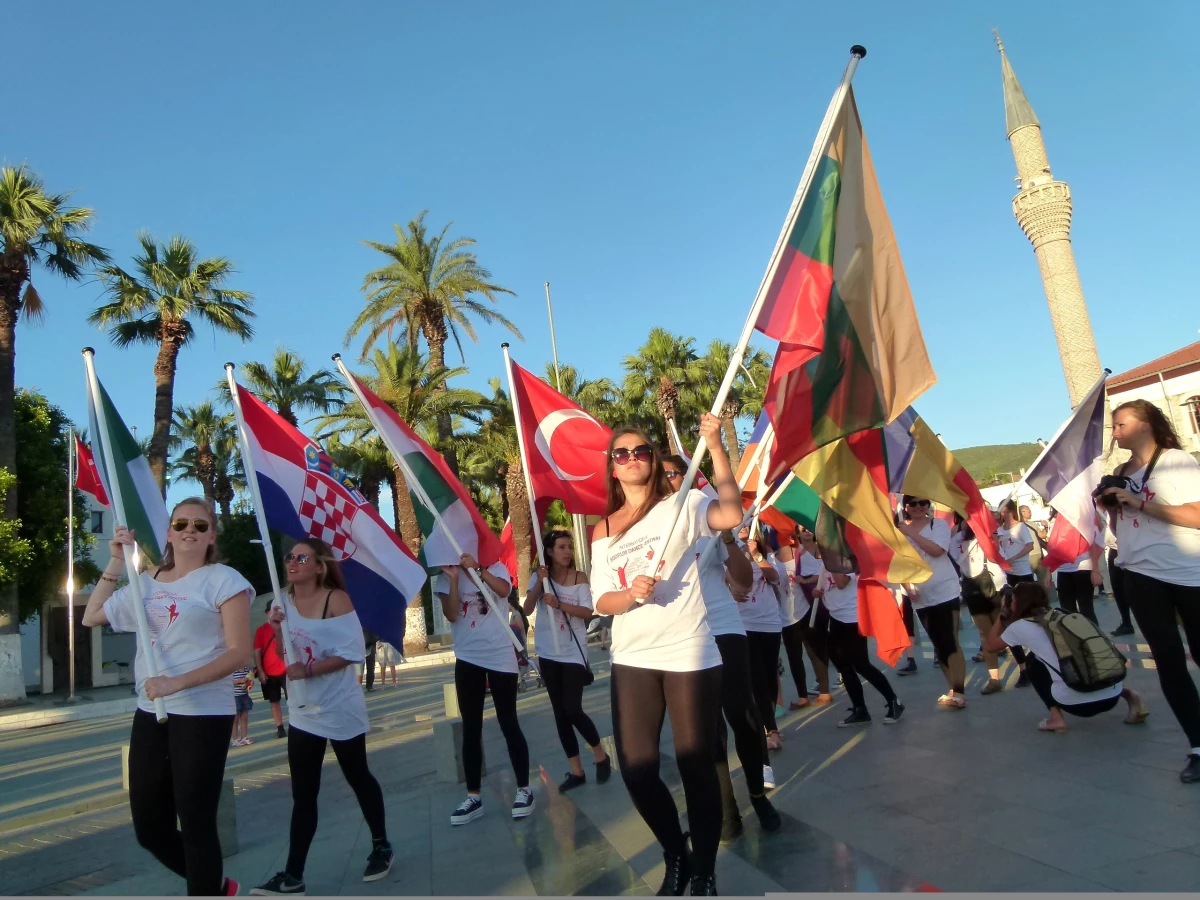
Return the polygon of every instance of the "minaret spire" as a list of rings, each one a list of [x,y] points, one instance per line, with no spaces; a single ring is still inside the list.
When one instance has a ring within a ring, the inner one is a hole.
[[[1030,125],[1041,126],[1018,80],[1005,52],[1003,43],[997,30],[993,29],[993,34],[1001,56],[1002,72],[1007,128],[1006,135],[1010,137],[1017,129]]]

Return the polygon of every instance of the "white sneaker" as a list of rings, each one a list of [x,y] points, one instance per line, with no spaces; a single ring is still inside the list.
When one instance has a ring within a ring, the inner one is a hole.
[[[534,811],[535,803],[533,792],[528,787],[519,789],[516,793],[512,808],[512,817],[516,819],[528,816]]]
[[[772,767],[769,765],[763,765],[763,772],[764,788],[768,790],[774,789],[776,786],[775,779]]]

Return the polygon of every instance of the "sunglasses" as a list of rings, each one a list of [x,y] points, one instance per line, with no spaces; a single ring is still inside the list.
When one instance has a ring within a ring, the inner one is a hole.
[[[184,532],[190,523],[197,532],[202,534],[207,532],[210,528],[210,524],[208,520],[203,518],[195,518],[193,519],[182,518],[172,521],[171,526],[175,532]]]
[[[928,508],[931,505],[929,500],[911,500],[906,503],[906,506],[912,506]]]
[[[653,457],[653,449],[650,445],[644,444],[631,449],[627,448],[620,448],[614,449],[611,453],[611,457],[616,464],[623,466],[628,465],[632,459],[641,462],[650,462]]]
[[[310,555],[306,553],[295,554],[295,553],[290,552],[284,555],[285,564],[294,562],[301,565],[307,564],[310,559]]]
[[[669,480],[673,480],[678,478],[682,478],[684,473],[680,472],[676,470],[664,470],[665,477]]]

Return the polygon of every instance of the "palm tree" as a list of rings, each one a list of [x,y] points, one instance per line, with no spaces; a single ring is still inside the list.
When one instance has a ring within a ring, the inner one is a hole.
[[[634,355],[626,357],[623,366],[627,372],[623,386],[624,401],[633,413],[643,412],[650,402],[666,426],[667,438],[664,442],[677,453],[684,449],[676,446],[669,427],[673,420],[678,428],[682,417],[684,431],[697,426],[702,408],[698,401],[698,390],[704,381],[704,370],[693,348],[694,338],[674,335],[664,329],[655,327],[651,330],[647,340]]]
[[[460,332],[477,342],[473,317],[487,324],[500,323],[520,339],[520,330],[507,318],[482,300],[495,304],[499,295],[514,292],[490,281],[491,273],[480,265],[474,252],[468,249],[476,244],[472,238],[446,238],[451,222],[435,237],[429,237],[424,222],[427,210],[408,223],[405,230],[395,225],[396,243],[364,242],[388,258],[387,264],[367,274],[362,289],[367,293],[367,305],[346,331],[346,346],[361,332],[366,331],[361,357],[364,361],[378,338],[403,331],[408,350],[416,351],[418,335],[424,335],[429,348],[429,367],[436,372],[445,368],[445,344],[452,337],[465,364]],[[451,412],[445,410],[437,419],[437,435],[449,467],[457,474],[457,457],[452,443],[453,427]]]
[[[296,410],[311,410],[324,414],[342,404],[346,389],[331,371],[323,369],[306,375],[304,359],[286,349],[278,347],[270,365],[259,362],[249,362],[244,365],[242,371],[245,384],[265,402],[276,410],[282,418],[294,427],[299,427]],[[228,383],[223,381],[220,386],[228,397]]]
[[[69,281],[80,281],[89,265],[108,261],[107,251],[80,238],[90,228],[93,210],[67,206],[70,194],[48,194],[40,177],[23,167],[0,167],[0,468],[16,475],[15,364],[16,325],[21,318],[38,322],[44,318],[45,308],[31,280],[36,265]],[[0,636],[16,634],[19,621],[15,583],[0,593]],[[6,493],[3,505],[4,518],[17,517],[19,485],[14,484]],[[15,641],[14,651],[18,656],[16,672],[20,672],[19,641]]]
[[[743,359],[744,368],[740,369],[723,406],[720,415],[727,452],[735,472],[739,464],[740,450],[736,420],[747,415],[756,415],[761,411],[763,397],[770,371],[770,358],[763,352],[749,348]],[[733,345],[720,340],[712,340],[706,354],[700,361],[704,374],[704,382],[711,386],[714,393],[724,378],[732,356]]]
[[[218,470],[215,449],[232,442],[234,435],[232,414],[217,414],[211,401],[205,401],[195,406],[174,408],[173,433],[170,440],[170,448],[183,451],[173,463],[172,470],[174,475],[199,481],[205,498],[215,503],[217,499],[216,479]]]
[[[547,365],[546,381],[598,420],[610,426],[614,425],[616,408],[620,397],[620,391],[617,385],[609,379],[603,378],[592,380],[584,379],[575,367],[568,364],[561,365],[556,373],[553,363]]]
[[[165,244],[159,244],[145,231],[137,236],[143,252],[134,258],[135,275],[115,266],[107,266],[98,271],[110,301],[93,311],[88,321],[108,329],[112,341],[120,349],[141,342],[159,345],[154,371],[156,384],[153,427],[148,462],[160,489],[164,490],[178,352],[194,338],[193,317],[219,330],[233,334],[245,341],[252,337],[252,294],[223,286],[235,270],[231,261],[222,257],[198,259],[194,244],[180,236],[173,237]]]

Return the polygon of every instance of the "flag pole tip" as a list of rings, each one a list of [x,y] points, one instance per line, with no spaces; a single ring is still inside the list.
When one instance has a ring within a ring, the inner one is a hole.
[[[501,345],[502,349],[506,349],[510,347],[510,344],[507,342],[503,342]]]
[[[1103,368],[1103,372],[1106,376],[1112,374],[1112,370],[1105,368],[1104,370]]]
[[[235,364],[228,360],[224,365],[225,370],[227,371],[235,369]]]
[[[864,58],[867,54],[867,49],[863,46],[859,44],[856,44],[851,47],[850,51],[852,55],[860,59]]]
[[[95,355],[95,349],[89,346],[85,346],[81,351],[83,355]]]
[[[334,362],[340,361],[341,357],[340,353],[334,353],[331,358]]]

